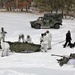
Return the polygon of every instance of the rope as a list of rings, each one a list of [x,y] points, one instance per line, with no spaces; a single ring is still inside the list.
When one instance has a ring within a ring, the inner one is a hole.
[[[64,42],[65,40],[58,42],[52,45],[53,46]]]

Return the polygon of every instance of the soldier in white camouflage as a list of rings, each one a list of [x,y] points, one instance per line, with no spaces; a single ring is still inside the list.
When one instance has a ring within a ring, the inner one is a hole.
[[[24,34],[20,34],[19,37],[19,41],[20,43],[22,39],[22,42],[26,41],[24,39]]]

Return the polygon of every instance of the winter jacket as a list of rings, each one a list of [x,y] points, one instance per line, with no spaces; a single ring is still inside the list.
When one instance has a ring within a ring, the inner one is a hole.
[[[28,43],[32,43],[32,41],[31,37],[27,38],[26,39],[27,44]]]
[[[51,33],[47,33],[47,36],[46,34],[48,41],[52,41],[52,34]]]
[[[66,41],[68,41],[73,40],[71,38],[71,34],[68,32],[66,35]]]
[[[44,36],[43,38],[43,42],[44,44],[48,44],[48,40],[47,36]]]

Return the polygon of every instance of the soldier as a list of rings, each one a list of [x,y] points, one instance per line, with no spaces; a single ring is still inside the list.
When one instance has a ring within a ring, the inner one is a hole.
[[[68,43],[69,47],[71,44],[71,40],[72,40],[70,31],[69,30],[66,34],[66,41],[63,47],[65,48]]]
[[[47,34],[46,37],[47,35],[48,45],[48,49],[51,49],[51,43],[52,39],[52,35],[47,29],[46,34]]]
[[[46,35],[46,34],[45,32],[42,36],[41,45],[41,51],[43,52],[47,52],[48,41]]]
[[[0,41],[2,38],[4,42],[5,40],[5,36],[7,32],[5,31],[3,27],[1,28],[0,37]]]
[[[31,39],[30,35],[27,35],[26,42],[28,43],[32,43],[32,39]]]
[[[24,43],[24,34],[20,34],[19,37],[19,43],[21,40],[21,38]]]
[[[40,45],[43,41],[44,34],[42,32],[40,39]]]

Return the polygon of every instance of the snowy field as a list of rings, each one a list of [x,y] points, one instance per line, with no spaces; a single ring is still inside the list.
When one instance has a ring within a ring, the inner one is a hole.
[[[25,35],[25,39],[27,35],[30,35],[32,38],[33,43],[39,44],[40,43],[39,41],[41,33],[43,33],[47,30],[49,30],[52,34],[52,49],[45,53],[44,52],[30,53],[11,53],[9,56],[5,57],[0,57],[0,75],[75,75],[75,65],[72,65],[66,64],[61,67],[59,65],[56,60],[59,57],[52,57],[51,54],[66,55],[70,56],[70,53],[75,53],[75,48],[68,48],[70,47],[63,48],[63,46],[62,45],[66,42],[63,42],[59,44],[59,42],[64,41],[65,39],[65,34],[66,34],[68,30],[70,30],[72,35],[72,42],[75,42],[75,19],[73,20],[65,20],[64,18],[63,23],[63,25],[59,28],[61,29],[35,29],[31,28],[30,24],[29,22],[34,20],[38,18],[41,15],[37,15],[28,13],[12,13],[0,12],[0,28],[3,27],[4,27],[5,31],[7,31],[6,40],[9,41],[18,41],[18,35],[22,33]],[[1,54],[1,50],[0,52]]]

